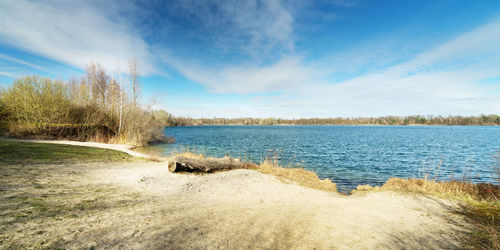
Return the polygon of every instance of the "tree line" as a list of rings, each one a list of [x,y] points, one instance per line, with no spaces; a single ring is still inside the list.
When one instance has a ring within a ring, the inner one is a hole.
[[[367,118],[362,117],[346,118],[307,118],[293,119],[271,118],[203,118],[176,117],[168,114],[165,124],[168,126],[184,126],[207,125],[467,125],[496,126],[500,125],[500,116],[496,114],[475,116],[423,116],[419,115],[411,116],[390,116]]]
[[[86,66],[84,75],[78,78],[73,78],[67,81],[55,80],[45,77],[35,76],[25,76],[14,81],[12,85],[0,90],[0,120],[6,121],[8,125],[8,135],[18,137],[51,138],[60,138],[84,141],[94,141],[110,143],[122,143],[136,145],[144,145],[150,142],[165,139],[163,131],[164,121],[157,118],[155,114],[167,112],[154,111],[141,102],[141,84],[136,59],[130,59],[128,67],[128,73],[117,73],[111,76],[100,63],[91,63]]]
[[[118,73],[111,75],[100,63],[91,63],[85,67],[85,74],[66,81],[56,80],[47,77],[33,76],[26,76],[15,80],[12,85],[5,88],[0,88],[0,134],[4,133],[9,136],[39,138],[58,138],[74,140],[141,145],[156,141],[172,141],[164,136],[164,127],[173,126],[216,125],[500,125],[500,115],[460,116],[389,116],[369,118],[358,117],[350,118],[311,118],[293,119],[271,118],[201,118],[177,117],[163,110],[153,110],[141,101],[141,82],[136,60],[129,60],[128,73]]]

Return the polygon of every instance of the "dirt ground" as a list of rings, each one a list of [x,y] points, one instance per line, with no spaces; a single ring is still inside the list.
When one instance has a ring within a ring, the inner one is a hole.
[[[169,173],[165,164],[145,161],[126,162],[1,165],[0,196],[0,248],[56,248],[210,248],[337,248],[341,249],[380,248],[459,248],[470,227],[461,215],[455,212],[460,206],[451,202],[430,197],[383,192],[346,196],[305,188],[297,185],[284,183],[273,176],[250,170],[237,170],[206,175],[178,174]]]

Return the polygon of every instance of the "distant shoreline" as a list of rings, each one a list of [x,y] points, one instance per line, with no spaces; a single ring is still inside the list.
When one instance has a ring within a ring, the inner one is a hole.
[[[483,115],[477,116],[425,116],[421,115],[399,116],[362,117],[356,117],[344,118],[340,117],[320,118],[298,118],[288,119],[276,117],[258,118],[247,117],[231,118],[202,118],[180,117],[169,115],[165,121],[164,126],[208,125],[389,125],[414,126],[433,125],[456,126],[500,126],[500,116],[496,114]]]
[[[449,124],[451,125],[443,124],[392,124],[394,125],[388,124],[194,124],[190,125],[169,126],[165,126],[166,128],[173,127],[184,127],[207,126],[403,126],[456,126],[471,127],[475,126],[482,127],[499,127],[500,125],[496,124],[478,125],[473,124],[469,125]]]

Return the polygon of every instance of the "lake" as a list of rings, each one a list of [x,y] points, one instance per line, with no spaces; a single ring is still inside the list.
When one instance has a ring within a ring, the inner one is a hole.
[[[226,154],[259,163],[267,156],[278,158],[282,165],[299,166],[317,173],[320,178],[328,178],[337,183],[340,192],[348,192],[360,184],[381,185],[390,177],[435,177],[441,180],[466,177],[475,182],[486,182],[497,183],[497,178],[494,174],[494,169],[500,166],[498,158],[500,149],[500,127],[464,126],[195,126],[166,128],[165,133],[176,138],[176,143],[153,146],[151,149],[157,150],[166,155],[187,150],[209,156],[222,157]]]

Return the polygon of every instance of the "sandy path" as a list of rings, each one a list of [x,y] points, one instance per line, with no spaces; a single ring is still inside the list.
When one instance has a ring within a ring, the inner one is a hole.
[[[35,219],[21,225],[14,224],[0,233],[0,245],[27,240],[26,244],[33,245],[43,244],[50,247],[87,248],[93,247],[102,248],[247,248],[309,249],[314,248],[364,249],[391,248],[458,248],[469,227],[463,217],[453,212],[460,207],[452,202],[424,196],[413,196],[384,192],[347,196],[315,190],[281,182],[274,177],[250,170],[237,170],[207,175],[175,174],[168,173],[165,163],[134,162],[99,164],[95,163],[66,165],[44,165],[47,175],[34,175],[35,181],[44,188],[40,192],[65,194],[62,203],[66,205],[69,215],[60,216],[55,219]],[[83,201],[93,205],[84,210],[73,209],[73,203],[79,206]],[[20,228],[21,233],[16,233],[16,225]],[[41,229],[47,234],[38,234]]]

